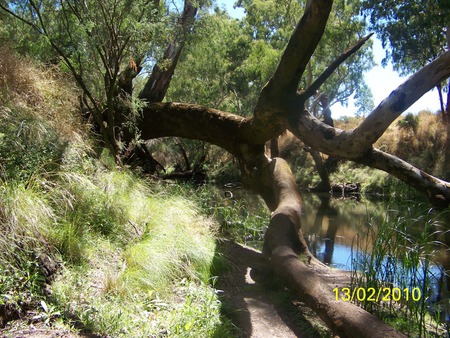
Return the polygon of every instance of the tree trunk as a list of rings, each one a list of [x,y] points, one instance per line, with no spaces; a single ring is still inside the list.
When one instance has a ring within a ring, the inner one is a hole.
[[[321,181],[317,186],[312,189],[312,191],[321,192],[330,192],[331,188],[331,185],[329,177],[329,173],[328,169],[325,165],[321,155],[318,151],[309,147],[305,147],[305,150],[309,152],[312,156],[315,163],[315,166],[319,174]],[[334,122],[331,116],[331,111],[329,107],[329,100],[327,94],[321,94],[318,100],[320,101],[322,108],[323,119],[323,123],[332,127],[334,127]]]
[[[164,98],[166,94],[185,43],[187,31],[191,26],[198,9],[189,0],[185,0],[183,13],[179,21],[180,30],[173,42],[169,44],[165,51],[162,59],[155,65],[149,78],[139,96],[139,98],[151,103],[156,102],[161,102]]]
[[[315,165],[315,167],[318,173],[321,180],[321,182],[315,187],[311,189],[311,191],[318,192],[330,192],[331,188],[331,182],[330,184],[329,174],[326,167],[325,167],[321,154],[317,151],[309,147],[304,147],[305,151],[309,152],[313,158]]]
[[[266,235],[266,246],[270,254],[270,260],[275,270],[282,278],[283,282],[320,316],[336,335],[343,337],[405,337],[405,336],[356,305],[337,299],[330,286],[319,276],[320,271],[331,269],[312,259],[302,235],[300,222],[301,204],[301,197],[296,187],[295,180],[286,161],[280,158],[275,158],[264,167],[266,182],[273,186],[267,189],[274,193],[277,202],[274,208]],[[301,253],[300,259],[297,252]]]

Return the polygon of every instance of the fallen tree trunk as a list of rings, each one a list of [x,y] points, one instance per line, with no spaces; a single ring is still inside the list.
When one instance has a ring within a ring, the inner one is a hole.
[[[280,276],[289,289],[296,293],[300,298],[304,302],[315,311],[328,326],[333,330],[334,334],[344,337],[407,337],[373,315],[352,303],[336,299],[336,295],[327,283],[319,276],[321,271],[331,269],[313,259],[303,239],[300,222],[301,204],[301,198],[296,187],[295,180],[286,161],[280,158],[275,158],[266,166],[267,176],[271,178],[272,190],[276,194],[277,205],[272,215],[269,227],[266,234],[265,248],[273,267]]]

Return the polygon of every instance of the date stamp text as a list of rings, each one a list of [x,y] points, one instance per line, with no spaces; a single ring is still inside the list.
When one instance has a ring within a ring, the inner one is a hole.
[[[361,287],[351,289],[347,287],[339,288],[332,289],[335,294],[336,300],[340,300],[348,302],[358,301],[361,302],[386,302],[393,301],[398,302],[402,300],[407,301],[411,300],[418,301],[421,299],[422,295],[420,288],[416,287],[412,289],[408,288],[403,289],[396,287],[384,287],[377,289],[371,287],[367,288]]]

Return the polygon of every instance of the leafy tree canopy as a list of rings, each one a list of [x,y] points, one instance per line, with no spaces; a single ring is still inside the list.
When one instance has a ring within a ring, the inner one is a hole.
[[[362,12],[369,17],[371,26],[379,35],[386,50],[386,57],[383,61],[385,65],[389,59],[393,61],[394,68],[404,75],[418,70],[444,52],[447,46],[446,35],[450,21],[450,0],[436,0],[426,1],[422,0],[406,1],[384,0],[362,0]]]

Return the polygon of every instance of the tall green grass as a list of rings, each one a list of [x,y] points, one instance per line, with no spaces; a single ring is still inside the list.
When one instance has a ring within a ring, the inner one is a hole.
[[[221,306],[212,284],[211,266],[216,253],[215,241],[218,226],[214,220],[201,211],[188,192],[181,194],[176,187],[166,186],[138,177],[126,168],[118,168],[106,152],[96,154],[92,149],[90,136],[75,117],[73,90],[59,77],[25,65],[0,47],[0,82],[3,86],[0,99],[0,117],[6,122],[0,125],[0,326],[10,319],[5,313],[12,314],[12,319],[28,318],[30,309],[47,327],[62,325],[71,330],[85,329],[104,336],[123,337],[165,336],[178,337],[229,337],[234,335],[234,328],[220,313]],[[9,58],[15,64],[14,73],[3,61]],[[50,269],[43,261],[54,262]]]
[[[36,175],[32,184],[2,182],[0,242],[0,273],[2,298],[20,309],[24,299],[29,299],[29,306],[39,308],[42,300],[55,307],[66,317],[53,319],[71,324],[74,317],[85,328],[104,335],[138,337],[166,332],[172,336],[211,336],[220,332],[225,336],[232,335],[232,325],[220,315],[220,303],[212,287],[210,270],[215,254],[215,236],[218,226],[213,219],[202,214],[196,204],[169,187],[151,186],[124,169],[109,171],[93,160],[84,159],[85,164],[77,163],[76,170],[66,165],[63,170],[51,174],[51,180]],[[45,283],[49,282],[40,270],[39,256],[44,251],[63,265],[62,273],[52,284],[53,294],[49,300],[44,293]]]
[[[445,319],[448,315],[448,295],[440,275],[449,273],[439,263],[438,258],[448,249],[445,239],[449,231],[445,224],[445,220],[449,215],[445,213],[437,213],[431,210],[426,210],[420,214],[410,212],[408,216],[400,216],[395,210],[389,210],[380,224],[370,224],[367,232],[355,238],[352,256],[352,289],[362,288],[368,296],[368,290],[374,290],[373,297],[360,297],[359,301],[362,307],[384,319],[413,337],[438,336],[447,330]],[[441,300],[436,302],[434,292],[437,288],[443,292]],[[396,288],[395,296],[391,291]]]

